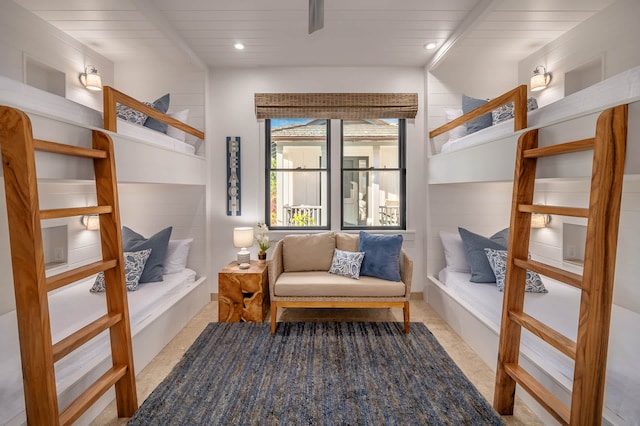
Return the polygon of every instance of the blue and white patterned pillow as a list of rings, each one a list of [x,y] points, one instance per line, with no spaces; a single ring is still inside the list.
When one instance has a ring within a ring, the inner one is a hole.
[[[361,265],[365,254],[364,252],[351,252],[335,249],[329,273],[340,275],[351,278],[359,279]]]
[[[116,106],[116,114],[118,118],[143,126],[148,117],[147,115],[139,111],[133,109],[127,106],[117,103]],[[149,106],[153,106],[150,104],[145,102]]]
[[[151,253],[152,249],[146,249],[135,252],[124,252],[126,286],[128,291],[133,291],[137,290],[140,278],[144,269],[145,264]],[[95,293],[97,292],[105,292],[105,284],[104,273],[100,271],[90,291]]]
[[[512,101],[510,103],[503,105],[496,109],[492,111],[492,124],[495,125],[501,122],[514,118],[514,105]],[[527,111],[531,111],[538,108],[537,101],[535,98],[529,98],[527,101]]]
[[[504,291],[506,272],[507,250],[497,250],[486,248],[484,250],[490,265],[493,270],[496,277],[496,283],[499,291]],[[524,291],[536,293],[546,293],[548,292],[537,273],[527,270],[526,277],[526,287]]]

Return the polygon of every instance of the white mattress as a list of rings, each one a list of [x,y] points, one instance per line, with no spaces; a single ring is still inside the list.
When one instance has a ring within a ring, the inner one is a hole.
[[[637,364],[637,357],[640,352],[640,315],[617,305],[613,305],[611,320],[605,395],[605,406],[628,424],[640,425],[640,369]],[[577,332],[580,293],[577,289],[546,277],[541,277],[549,293],[526,293],[524,312],[545,323],[575,341]],[[462,300],[473,309],[473,313],[498,332],[501,319],[502,301],[503,293],[498,291],[495,284],[482,284],[469,282],[470,274],[443,270],[438,278]],[[559,373],[570,384],[573,380],[573,361],[525,330],[522,335],[522,348],[531,358],[556,377]]]
[[[528,129],[549,125],[559,121],[603,110],[620,104],[634,102],[640,100],[640,66],[623,72],[543,107],[529,112],[527,120]],[[450,152],[485,143],[513,134],[513,120],[509,120],[454,140],[448,141],[441,147],[441,153]]]
[[[106,301],[104,293],[91,293],[89,291],[95,279],[91,278],[77,283],[49,295],[52,339],[55,343],[82,327],[106,314]],[[0,424],[5,424],[24,411],[24,401],[16,314],[15,310],[0,316],[0,407]],[[196,273],[192,270],[186,269],[180,273],[165,275],[162,282],[141,284],[136,292],[127,292],[132,336],[134,336],[159,314],[163,312],[190,291],[195,282]],[[107,330],[55,364],[57,391],[61,393],[103,360],[110,357],[108,331]]]
[[[72,123],[102,129],[103,125],[102,113],[62,97],[5,77],[0,76],[0,104],[18,108],[26,112],[35,114],[54,119],[60,119]],[[140,141],[167,148],[179,152],[191,154],[195,154],[195,146],[150,129],[118,118],[117,127],[117,134],[127,136]]]

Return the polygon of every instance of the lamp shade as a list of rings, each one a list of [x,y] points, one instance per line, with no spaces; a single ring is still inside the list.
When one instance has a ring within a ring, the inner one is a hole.
[[[531,228],[545,228],[548,224],[550,221],[550,216],[547,214],[532,213],[531,218]]]
[[[531,91],[539,91],[545,89],[548,85],[551,79],[551,75],[546,70],[545,66],[539,65],[534,71],[534,75],[530,79],[530,85]]]
[[[235,227],[233,233],[233,243],[236,248],[245,248],[253,246],[253,240],[254,236],[252,227]]]
[[[80,79],[82,83],[88,90],[97,91],[102,91],[102,84],[101,77],[99,74],[97,69],[93,65],[88,65],[85,69],[84,73],[80,75]]]

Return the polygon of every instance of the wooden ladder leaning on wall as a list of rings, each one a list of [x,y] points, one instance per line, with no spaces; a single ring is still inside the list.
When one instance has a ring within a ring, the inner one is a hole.
[[[114,150],[111,138],[103,132],[93,130],[92,149],[33,139],[30,120],[24,112],[0,105],[0,142],[2,154],[18,326],[22,364],[27,424],[70,425],[115,383],[118,416],[131,417],[137,408],[137,402],[127,298],[125,284]],[[96,186],[97,206],[40,210],[36,174],[35,150],[93,159]],[[41,220],[95,214],[100,216],[100,234],[103,259],[51,277],[46,278],[41,226]],[[105,275],[107,314],[52,345],[48,300],[48,292],[103,271]],[[111,349],[113,366],[59,414],[54,367],[55,363],[106,329],[110,330]]]
[[[494,407],[500,414],[512,414],[516,382],[526,390],[562,424],[582,425],[601,424],[609,330],[614,278],[618,228],[626,147],[627,117],[627,105],[621,105],[602,112],[598,118],[594,138],[538,148],[538,130],[534,129],[521,135],[517,149],[511,216],[511,228],[504,295],[494,402]],[[587,230],[583,276],[528,259],[530,216],[532,212],[587,218]],[[589,208],[533,205],[537,158],[580,151],[594,149]],[[523,312],[526,270],[531,270],[581,289],[581,299],[577,338],[575,342],[536,319]],[[575,361],[574,378],[570,408],[537,381],[518,364],[522,326]]]

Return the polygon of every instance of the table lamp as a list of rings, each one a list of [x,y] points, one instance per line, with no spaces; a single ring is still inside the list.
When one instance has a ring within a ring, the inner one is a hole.
[[[253,227],[235,227],[233,234],[233,242],[235,247],[241,249],[237,255],[237,261],[241,269],[245,269],[249,268],[250,256],[250,252],[246,249],[253,245]]]

